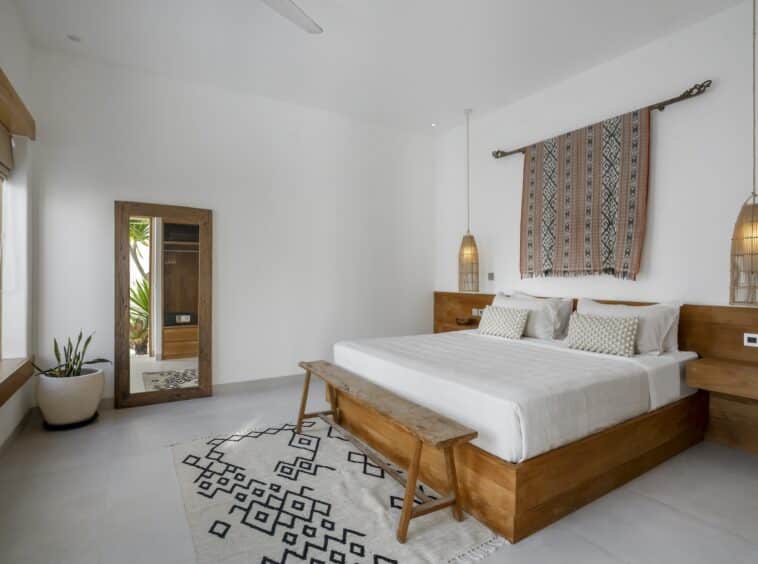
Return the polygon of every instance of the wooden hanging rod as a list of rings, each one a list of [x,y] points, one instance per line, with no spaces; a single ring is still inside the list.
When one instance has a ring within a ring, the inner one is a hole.
[[[668,106],[703,94],[712,84],[712,80],[705,80],[704,82],[697,84],[686,90],[678,96],[647,106],[650,111],[657,110],[663,111]],[[520,148],[508,151],[504,150],[496,150],[492,151],[492,156],[497,159],[520,153],[525,153],[528,145]]]

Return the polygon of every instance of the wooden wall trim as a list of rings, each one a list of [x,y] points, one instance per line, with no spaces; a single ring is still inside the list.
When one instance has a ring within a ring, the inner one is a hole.
[[[29,138],[33,140],[36,139],[36,124],[34,118],[17,93],[4,71],[0,67],[0,121],[12,135],[17,135]]]
[[[0,407],[6,403],[31,377],[34,373],[33,362],[32,356],[23,358],[18,358],[4,359],[0,361]]]

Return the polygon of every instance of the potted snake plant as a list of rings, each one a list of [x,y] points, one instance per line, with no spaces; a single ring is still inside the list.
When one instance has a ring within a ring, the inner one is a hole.
[[[54,367],[44,370],[35,365],[38,374],[37,399],[46,426],[54,428],[77,426],[91,422],[97,417],[97,410],[104,391],[104,374],[102,370],[90,366],[110,362],[103,358],[85,360],[85,355],[93,336],[93,334],[84,339],[81,330],[75,342],[69,337],[62,349],[56,338],[53,344],[53,352],[57,363]]]

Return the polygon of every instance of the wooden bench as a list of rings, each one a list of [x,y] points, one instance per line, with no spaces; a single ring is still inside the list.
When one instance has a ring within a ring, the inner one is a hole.
[[[351,372],[325,361],[299,363],[306,372],[297,421],[297,433],[301,432],[303,419],[319,418],[336,427],[358,448],[389,475],[405,487],[405,494],[397,532],[397,539],[401,544],[406,541],[410,519],[452,506],[453,517],[460,522],[463,518],[453,449],[456,445],[470,441],[477,437],[477,432],[454,421],[405,399]],[[388,418],[414,437],[414,444],[405,480],[379,455],[340,426],[340,408],[338,404],[338,392],[345,394],[368,409]],[[422,449],[424,445],[441,449],[444,455],[450,494],[434,501],[417,486]],[[312,375],[320,378],[326,384],[330,410],[310,413],[306,411],[310,380]],[[414,497],[421,499],[422,503],[414,508]]]

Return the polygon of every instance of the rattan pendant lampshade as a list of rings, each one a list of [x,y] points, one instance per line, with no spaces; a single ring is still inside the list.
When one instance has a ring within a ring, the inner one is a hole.
[[[467,201],[467,229],[462,239],[458,257],[459,277],[459,291],[466,292],[479,292],[479,259],[478,250],[475,238],[470,232],[470,142],[469,125],[471,110],[467,108],[464,112],[466,120],[466,179]]]
[[[738,305],[758,305],[758,198],[756,194],[756,87],[755,83],[756,67],[756,1],[753,0],[753,53],[752,57],[753,89],[753,189],[751,194],[742,206],[734,227],[731,248],[731,266],[730,303]]]
[[[754,192],[742,206],[735,225],[731,248],[731,281],[730,304],[752,305],[758,304],[758,199]]]

